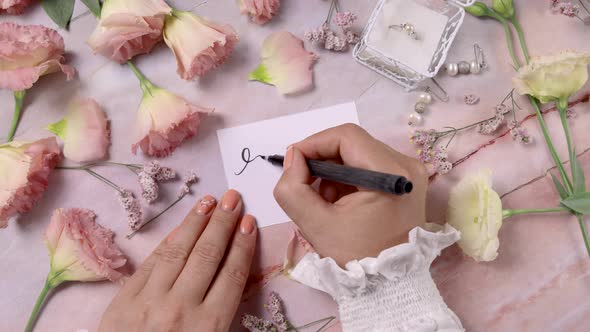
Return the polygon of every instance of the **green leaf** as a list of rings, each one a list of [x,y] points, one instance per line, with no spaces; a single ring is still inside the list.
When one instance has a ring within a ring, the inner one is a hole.
[[[263,82],[269,84],[273,84],[272,79],[268,73],[268,72],[264,64],[260,64],[255,70],[250,73],[248,77],[250,81],[258,81]]]
[[[43,8],[49,17],[59,26],[66,29],[71,19],[73,12],[75,0],[42,0],[41,3]]]
[[[101,10],[101,5],[99,1],[100,0],[81,0],[92,13],[98,18],[100,18]]]
[[[555,186],[558,192],[561,199],[563,200],[563,199],[567,198],[568,194],[564,187],[558,179],[550,172],[549,173],[551,176]]]
[[[565,206],[578,213],[586,215],[590,213],[590,192],[584,192],[582,193],[578,193],[571,196],[567,198],[562,200],[561,203]]]
[[[584,171],[578,159],[574,152],[573,160],[571,161],[572,163],[572,169],[574,189],[574,193],[582,193],[586,191],[585,176]]]

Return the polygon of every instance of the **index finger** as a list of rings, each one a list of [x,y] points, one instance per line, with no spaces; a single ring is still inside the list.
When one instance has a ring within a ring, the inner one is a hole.
[[[313,135],[293,145],[308,159],[326,160],[329,159],[341,159],[344,165],[384,172],[400,172],[403,168],[401,165],[407,157],[389,147],[383,143],[375,139],[366,131],[357,125],[351,123],[328,129]]]

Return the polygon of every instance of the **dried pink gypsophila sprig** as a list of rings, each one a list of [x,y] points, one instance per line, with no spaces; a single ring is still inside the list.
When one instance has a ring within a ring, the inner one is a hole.
[[[279,332],[284,332],[288,330],[290,325],[286,318],[284,314],[282,305],[281,300],[279,296],[276,292],[272,292],[269,294],[269,298],[267,302],[264,306],[271,315],[271,320],[277,327]]]
[[[328,24],[324,23],[322,26],[312,29],[308,30],[304,33],[304,37],[311,42],[314,43],[320,44],[321,43],[325,43],[328,31],[330,31]]]
[[[335,51],[346,51],[348,48],[348,44],[345,39],[342,38],[336,35],[334,32],[330,31],[327,36],[326,39],[324,46],[325,49]]]
[[[138,174],[139,181],[142,191],[142,196],[148,203],[152,203],[157,200],[159,194],[159,190],[158,183],[161,182],[173,179],[176,177],[176,173],[170,168],[161,166],[157,161],[153,161],[148,164],[143,166],[141,170]]]
[[[149,203],[156,201],[159,195],[159,188],[155,179],[146,172],[141,171],[138,175],[139,179],[140,186],[142,190],[142,197]]]
[[[436,146],[432,152],[432,156],[433,170],[440,175],[444,175],[451,171],[453,167],[452,163],[448,161],[448,155],[447,148],[442,146]]]
[[[512,120],[508,122],[507,126],[510,130],[511,138],[512,136],[513,140],[518,142],[522,144],[529,144],[533,142],[532,136],[530,136],[527,129],[521,126],[521,125],[518,121]]]
[[[162,182],[172,180],[176,178],[176,172],[172,169],[168,167],[164,167],[162,166],[160,170],[155,176],[155,180],[158,182]]]
[[[142,218],[142,213],[141,206],[138,200],[134,196],[133,192],[124,188],[122,191],[118,193],[119,199],[125,210],[127,214],[127,221],[131,229],[134,230],[138,229],[141,224]]]
[[[346,42],[349,44],[355,44],[359,42],[360,40],[360,36],[356,33],[351,30],[349,30],[345,32]]]
[[[190,194],[190,189],[191,185],[199,181],[199,179],[195,172],[190,172],[186,178],[185,178],[183,183],[180,188],[177,196],[179,200],[180,199],[185,196],[189,194]]]
[[[248,314],[244,314],[241,319],[241,325],[243,326],[251,332],[274,332],[278,331],[277,327],[271,322],[255,316]]]
[[[351,28],[354,22],[357,18],[357,17],[354,13],[348,12],[339,12],[334,16],[333,21],[334,24],[343,28],[343,29],[347,29]]]

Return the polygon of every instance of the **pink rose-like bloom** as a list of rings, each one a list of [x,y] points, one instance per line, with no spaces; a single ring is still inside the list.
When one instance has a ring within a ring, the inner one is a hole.
[[[60,71],[64,73],[69,81],[76,73],[73,67],[61,63],[64,59],[64,41],[57,31],[38,25],[30,25],[24,26],[9,22],[2,22],[0,26],[0,88],[18,91],[29,89],[41,76]]]
[[[151,86],[150,91],[145,92],[138,112],[136,127],[136,143],[132,147],[132,151],[135,155],[138,147],[146,154],[150,156],[161,157],[165,157],[169,155],[185,140],[193,136],[197,133],[202,117],[208,113],[213,112],[213,109],[209,109],[192,105],[184,99],[158,87]]]
[[[220,24],[206,20],[189,12],[178,11],[174,11],[173,15],[167,16],[164,31],[164,39],[166,43],[176,56],[177,62],[177,71],[181,78],[189,80],[202,75],[224,63],[234,50],[235,45],[239,39],[234,29],[229,25]]]
[[[61,160],[60,151],[56,139],[52,137],[28,143],[12,142],[0,146],[0,228],[6,228],[9,218],[19,213],[24,213],[30,211],[46,189],[48,185],[48,178],[51,172]]]
[[[26,8],[30,5],[31,1],[32,0],[0,0],[0,14],[4,12],[8,13],[9,14],[18,15],[23,13]]]
[[[60,209],[54,211],[50,223],[45,232],[45,241],[51,257],[51,273],[56,274],[61,281],[97,281],[106,280],[117,281],[127,274],[120,270],[126,264],[127,259],[113,241],[113,232],[95,222],[96,215],[93,211],[85,209]]]
[[[124,63],[138,54],[149,53],[156,44],[162,40],[162,31],[164,24],[164,17],[171,13],[172,9],[162,0],[107,0],[102,4],[101,17],[98,25],[87,42],[93,51],[120,63]]]
[[[60,121],[49,126],[48,129],[62,139],[64,143],[64,155],[66,158],[80,163],[94,161],[102,159],[106,156],[108,146],[110,143],[108,125],[106,115],[94,99],[79,99],[72,102],[69,107],[70,109],[66,117]]]
[[[306,51],[303,45],[303,41],[289,32],[283,31],[273,33],[267,37],[262,46],[262,64],[249,75],[250,80],[256,80],[276,86],[281,94],[290,94],[300,92],[305,90],[312,86],[313,82],[313,74],[311,67],[316,59],[316,55],[310,52]]]
[[[280,0],[239,0],[240,13],[249,15],[251,19],[254,23],[262,25],[270,21],[277,13],[280,7]]]

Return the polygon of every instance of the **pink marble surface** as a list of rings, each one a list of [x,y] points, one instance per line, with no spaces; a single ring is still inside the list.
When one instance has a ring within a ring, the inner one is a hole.
[[[175,59],[165,47],[158,47],[152,55],[139,57],[137,64],[150,79],[196,103],[216,107],[216,115],[207,120],[199,137],[185,144],[164,162],[182,171],[197,170],[203,179],[196,188],[196,197],[208,193],[220,196],[226,188],[215,130],[349,101],[356,101],[362,125],[375,136],[403,152],[414,153],[415,147],[409,144],[406,117],[416,99],[416,94],[407,94],[396,85],[355,63],[348,54],[336,54],[317,50],[320,60],[315,68],[315,90],[297,97],[280,97],[272,87],[246,81],[247,73],[258,65],[259,46],[269,32],[284,29],[301,36],[305,28],[319,25],[325,18],[328,2],[315,0],[284,0],[280,17],[263,27],[252,24],[239,14],[233,0],[207,2],[193,10],[198,13],[234,25],[242,40],[226,65],[197,82],[184,82],[175,74]],[[586,331],[590,323],[590,261],[585,253],[577,223],[570,216],[536,216],[514,218],[500,232],[501,247],[498,260],[487,264],[477,264],[461,255],[456,247],[449,248],[431,269],[447,303],[459,315],[468,331]],[[118,244],[137,265],[179,221],[193,203],[191,199],[184,200],[145,232],[128,241],[123,237],[127,230],[123,214],[113,190],[85,174],[71,171],[57,171],[52,175],[50,187],[34,210],[0,232],[0,331],[22,330],[48,270],[48,256],[41,238],[52,211],[60,207],[82,207],[94,209],[99,215],[98,222],[116,231]],[[110,150],[110,160],[143,163],[145,158],[130,154],[131,137],[127,134],[141,96],[136,80],[129,69],[93,55],[84,42],[94,28],[95,18],[85,14],[74,21],[69,32],[62,31],[71,62],[78,70],[77,80],[67,83],[59,75],[43,78],[29,93],[17,139],[35,139],[50,135],[42,128],[63,116],[67,99],[74,95],[93,97],[101,103],[111,119],[113,145]],[[446,176],[434,179],[429,195],[429,220],[443,222],[449,187],[465,174],[483,167],[493,168],[495,175],[495,187],[500,194],[511,192],[502,199],[508,207],[546,207],[556,204],[557,197],[548,177],[544,176],[552,164],[535,121],[531,119],[525,123],[537,141],[531,146],[516,145],[507,135],[482,148],[494,138],[472,134],[459,135],[452,145],[450,158],[457,160],[472,152],[478,151]],[[513,70],[507,59],[503,33],[496,24],[467,17],[448,59],[454,61],[472,58],[472,43],[478,42],[486,52],[490,69],[479,76],[441,77],[440,81],[451,94],[450,102],[433,104],[427,118],[427,126],[436,128],[468,124],[490,114],[492,108],[509,90]],[[96,330],[102,313],[120,286],[109,283],[77,283],[62,287],[47,303],[37,326],[37,331],[75,331],[79,329]],[[518,9],[533,54],[545,54],[568,48],[589,51],[588,29],[577,21],[548,13],[548,1],[520,0]],[[336,308],[329,296],[304,287],[283,277],[275,277],[261,290],[251,289],[240,312],[261,312],[265,293],[276,289],[285,300],[288,316],[297,325],[335,314]],[[277,270],[291,234],[291,225],[286,224],[262,229],[252,281]],[[585,168],[590,172],[590,115],[587,95],[579,94],[575,108],[578,114],[571,127]],[[21,17],[0,16],[0,21],[10,20],[53,26],[37,5]],[[137,189],[136,180],[125,170],[106,167],[98,170],[123,186]],[[376,0],[342,0],[342,6],[357,13],[364,23]],[[7,133],[13,98],[8,91],[0,91],[1,110],[0,133]],[[557,115],[551,111],[546,117],[562,157],[567,155]],[[175,196],[176,183],[165,186],[163,201],[144,211],[149,217]],[[465,106],[461,100],[466,93],[477,93],[482,99],[477,106]],[[199,1],[170,1],[180,9],[192,9]],[[527,106],[518,116],[524,117],[532,111]],[[337,323],[330,330],[340,330]]]

